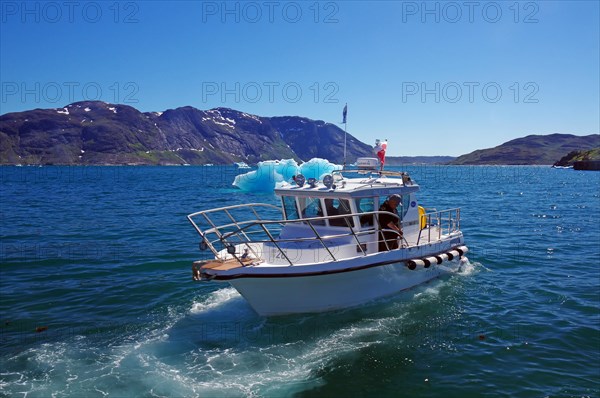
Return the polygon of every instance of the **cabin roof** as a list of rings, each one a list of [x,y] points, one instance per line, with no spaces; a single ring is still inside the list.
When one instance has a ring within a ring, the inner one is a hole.
[[[275,189],[275,193],[280,196],[300,196],[323,197],[358,197],[381,196],[387,196],[393,194],[406,194],[418,191],[419,187],[417,183],[404,184],[402,178],[396,178],[373,176],[367,176],[356,178],[344,178],[334,183],[335,188],[329,188],[323,185],[323,182],[319,181],[313,189],[307,182],[301,187],[291,184]]]

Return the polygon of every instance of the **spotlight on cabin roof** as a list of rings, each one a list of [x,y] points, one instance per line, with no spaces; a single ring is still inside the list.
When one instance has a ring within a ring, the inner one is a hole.
[[[304,184],[306,180],[304,176],[301,174],[299,174],[295,176],[294,175],[293,179],[296,183],[299,186],[297,187],[302,187]]]
[[[334,181],[333,176],[328,174],[324,176],[322,181],[325,186],[329,189],[331,189],[333,185]]]
[[[308,185],[309,183],[310,188],[315,188],[317,184],[317,180],[314,178],[309,178],[307,181]]]

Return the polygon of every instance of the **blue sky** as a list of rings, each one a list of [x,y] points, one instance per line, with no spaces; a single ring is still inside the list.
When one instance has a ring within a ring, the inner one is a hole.
[[[386,138],[390,140],[388,155],[459,155],[531,134],[567,133],[585,135],[600,132],[600,59],[599,1],[472,1],[439,2],[293,1],[205,2],[113,1],[36,2],[2,1],[0,11],[0,113],[62,106],[78,100],[95,99],[131,105],[143,111],[159,111],[189,105],[202,109],[228,107],[264,116],[297,115],[340,124],[343,105],[348,102],[348,132],[367,143]]]

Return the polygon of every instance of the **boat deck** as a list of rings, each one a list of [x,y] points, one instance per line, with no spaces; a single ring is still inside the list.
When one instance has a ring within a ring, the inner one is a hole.
[[[233,258],[224,261],[220,260],[198,261],[193,264],[199,269],[208,269],[224,271],[230,270],[236,268],[242,267],[239,261]],[[241,260],[244,266],[250,265],[255,259],[248,259],[246,260]]]

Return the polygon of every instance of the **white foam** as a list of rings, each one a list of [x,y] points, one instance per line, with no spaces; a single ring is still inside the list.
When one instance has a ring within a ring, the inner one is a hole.
[[[439,296],[440,291],[440,287],[438,286],[431,286],[426,288],[421,292],[415,293],[415,298],[421,297],[422,296],[426,297]]]
[[[211,310],[220,306],[228,302],[228,301],[241,298],[241,296],[234,287],[228,287],[226,288],[220,289],[213,292],[204,300],[198,303],[194,303],[191,309],[191,313],[197,314],[205,312]]]
[[[478,262],[471,263],[468,258],[465,256],[461,258],[459,266],[457,272],[458,275],[464,276],[468,276],[473,274],[477,272],[480,268],[491,271]]]
[[[114,394],[134,396],[144,389],[157,396],[287,396],[297,388],[305,389],[323,383],[314,373],[341,357],[351,355],[358,350],[381,343],[382,333],[396,326],[403,313],[386,318],[363,318],[349,322],[341,319],[330,321],[328,317],[306,315],[303,321],[270,321],[249,313],[245,321],[240,319],[239,314],[220,314],[213,322],[247,326],[242,333],[232,335],[227,333],[206,345],[202,340],[201,326],[206,324],[189,317],[189,312],[170,306],[167,314],[161,314],[158,324],[119,331],[100,347],[96,336],[80,336],[69,342],[45,344],[24,354],[33,367],[47,370],[45,378],[40,379],[26,373],[24,381],[14,375],[7,383],[3,372],[0,385],[8,391],[29,391],[33,394],[43,396],[58,395]],[[234,288],[227,287],[209,293],[199,302],[193,303],[191,312],[205,314],[235,300],[244,301]],[[212,321],[214,314],[207,314]]]
[[[472,274],[476,272],[480,266],[484,268],[480,263],[471,263],[467,257],[463,256],[460,260],[456,260],[449,262],[445,262],[439,265],[436,265],[437,268],[446,274],[454,274],[463,276],[467,276]]]
[[[0,371],[0,388],[7,392],[28,391],[37,396],[79,396],[103,394],[133,396],[149,391],[148,395],[165,396],[291,396],[296,389],[306,390],[323,383],[317,372],[342,358],[353,356],[358,350],[379,345],[383,340],[396,337],[397,329],[409,314],[404,310],[405,302],[384,310],[386,317],[378,316],[379,307],[366,309],[363,316],[357,317],[354,309],[327,315],[307,315],[273,320],[259,317],[252,312],[239,293],[233,287],[225,287],[202,295],[198,302],[187,302],[181,306],[169,306],[166,315],[162,309],[157,311],[155,322],[127,325],[126,329],[110,331],[111,335],[80,335],[66,342],[45,344],[27,351],[11,361],[28,363],[25,377],[7,370]],[[439,291],[435,286],[429,286],[424,290],[423,295],[437,295]],[[45,376],[36,376],[41,369]]]

